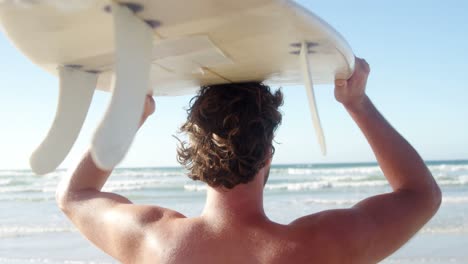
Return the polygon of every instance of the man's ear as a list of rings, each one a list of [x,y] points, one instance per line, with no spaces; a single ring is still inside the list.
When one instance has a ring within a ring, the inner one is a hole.
[[[266,160],[265,165],[262,169],[264,171],[263,175],[264,179],[264,181],[263,185],[265,186],[268,180],[271,166],[272,158],[272,156],[271,156]]]
[[[270,165],[271,165],[272,160],[274,153],[274,149],[273,145],[271,145],[268,150],[268,154],[269,158],[267,161],[267,164]]]

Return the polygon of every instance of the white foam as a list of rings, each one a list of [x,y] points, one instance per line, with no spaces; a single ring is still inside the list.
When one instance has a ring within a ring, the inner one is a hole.
[[[459,181],[463,184],[468,184],[468,175],[462,175],[458,176]]]
[[[364,187],[371,187],[384,186],[388,185],[387,181],[383,180],[378,181],[371,181],[349,182],[344,182],[322,181],[299,182],[297,183],[284,183],[268,184],[264,187],[269,190],[285,190],[292,191],[311,190],[333,188],[344,188],[351,187],[355,188]]]
[[[358,203],[361,200],[357,199],[307,199],[303,202],[309,204],[316,204],[335,205],[350,205]],[[442,199],[442,203],[447,204],[461,204],[468,203],[468,196],[460,196],[456,197],[443,197]]]
[[[179,181],[181,180],[176,181],[168,179],[158,179],[160,177],[152,179],[135,179],[115,180],[111,180],[107,182],[103,189],[105,191],[118,191],[139,190],[152,188],[159,189],[176,188],[180,188],[184,181]]]
[[[439,264],[441,263],[445,264],[454,263],[452,264],[468,263],[468,258],[462,257],[463,258],[457,257],[398,257],[392,256],[380,262],[383,264],[388,263],[398,263],[405,264],[412,263],[416,264],[418,263],[431,264],[431,263],[435,264]]]
[[[331,181],[335,182],[342,181],[360,181],[364,180],[369,179],[369,176],[365,175],[357,176],[346,176],[342,175],[344,176],[322,176],[317,179]],[[383,175],[382,178],[380,179],[383,179]]]
[[[112,180],[106,183],[107,186],[108,184],[108,187],[116,187],[135,186],[147,186],[152,185],[150,186],[161,184],[162,182],[161,180],[155,179],[149,179],[143,180],[139,179],[136,179],[132,180]]]
[[[468,173],[468,165],[453,165],[444,164],[440,165],[431,165],[427,167],[432,171],[443,171],[450,172],[467,171]]]
[[[270,190],[286,190],[291,191],[310,190],[328,188],[332,188],[332,186],[330,182],[320,181],[321,182],[316,181],[318,182],[310,182],[290,183],[269,184],[266,184],[265,189]]]
[[[376,181],[371,181],[353,182],[337,182],[332,184],[334,188],[335,187],[372,187],[387,186],[390,184],[385,180],[374,180]]]
[[[468,180],[467,179],[463,179],[457,178],[459,179],[447,180],[436,180],[439,185],[442,186],[447,186],[462,185],[466,185],[468,184]]]
[[[23,171],[7,170],[4,170],[0,171],[0,177],[4,177],[21,176],[33,176],[34,174],[30,171]]]
[[[0,179],[0,185],[7,185],[11,183],[12,181],[12,179]]]
[[[76,232],[76,229],[75,229],[71,227],[59,227],[37,226],[0,226],[0,237],[16,237],[34,235],[38,235],[46,233],[55,233],[72,232]]]
[[[105,192],[109,192],[126,191],[139,190],[143,189],[143,186],[120,186],[116,187],[110,186],[108,186],[101,189]]]
[[[380,169],[377,165],[372,167],[360,167],[338,168],[288,168],[287,173],[291,175],[344,175],[348,176],[353,175],[380,175],[382,174]]]
[[[443,196],[442,199],[442,203],[447,204],[457,204],[468,203],[468,198],[467,196],[463,196],[447,197]]]
[[[26,263],[37,263],[58,264],[110,264],[113,262],[100,262],[92,261],[72,260],[63,260],[61,259],[57,260],[46,258],[8,258],[0,257],[0,263],[9,263],[7,264],[16,263],[21,263],[19,264]]]
[[[268,190],[280,190],[295,191],[312,190],[334,188],[348,188],[371,187],[386,186],[389,184],[384,180],[379,181],[372,181],[350,182],[341,182],[319,181],[314,181],[291,183],[278,183],[266,184],[265,189]],[[208,188],[204,185],[196,184],[185,184],[184,189],[188,191],[204,191]]]
[[[51,201],[55,200],[55,195],[48,195],[50,196],[42,197],[33,197],[21,196],[22,197],[15,196],[5,196],[7,197],[0,196],[0,201],[7,201],[26,202],[42,202]]]
[[[450,227],[428,227],[424,228],[420,231],[421,233],[438,234],[468,234],[468,226],[462,226],[452,227],[448,226]]]
[[[56,184],[40,183],[36,183],[31,185],[11,186],[5,186],[1,188],[0,189],[0,193],[54,193],[56,190]]]
[[[198,192],[201,191],[205,191],[207,190],[207,186],[206,185],[192,184],[188,184],[184,185],[184,190],[190,191],[194,191]]]
[[[117,176],[117,177],[121,176],[133,178],[152,178],[156,177],[161,178],[175,178],[179,177],[184,176],[184,172],[177,170],[171,171],[167,171],[159,169],[141,171],[139,170],[123,169],[119,169],[114,171],[112,175],[113,177]]]
[[[6,186],[8,187],[4,187],[0,188],[0,193],[15,193],[32,192],[43,192],[43,188],[38,186]]]
[[[308,199],[304,201],[307,204],[314,204],[333,205],[352,205],[357,203],[360,201],[357,199],[315,199]]]

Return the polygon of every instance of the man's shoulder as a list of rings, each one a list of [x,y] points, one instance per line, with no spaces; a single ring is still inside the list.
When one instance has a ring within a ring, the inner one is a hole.
[[[152,226],[164,224],[168,224],[172,222],[177,219],[184,219],[187,217],[182,214],[174,210],[158,206],[148,205],[130,205],[126,210],[128,214],[133,216],[142,226],[148,226],[148,225]]]
[[[333,209],[319,212],[301,217],[293,221],[289,224],[291,227],[304,228],[313,228],[317,227],[321,230],[327,231],[327,227],[335,227],[338,224],[343,227],[350,226],[354,226],[361,218],[358,212],[354,209]],[[335,228],[331,229],[335,231]]]

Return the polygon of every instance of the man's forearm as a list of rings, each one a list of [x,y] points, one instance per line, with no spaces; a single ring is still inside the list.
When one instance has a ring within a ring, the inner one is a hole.
[[[57,191],[57,195],[63,197],[69,194],[83,190],[95,190],[100,191],[104,185],[112,171],[104,171],[98,168],[92,159],[91,155],[88,150],[80,162],[71,175],[66,178],[62,180]]]
[[[99,169],[93,160],[89,151],[87,151],[82,159],[71,175],[67,178],[62,181],[59,186],[57,192],[57,196],[61,196],[63,197],[72,192],[76,192],[82,190],[95,190],[100,191],[104,185],[110,175],[112,171],[106,171]],[[140,121],[140,127],[143,125],[148,116],[154,112],[154,101],[151,96],[147,96],[145,104],[145,109],[141,120]]]
[[[366,95],[361,105],[346,108],[362,131],[370,144],[385,175],[394,190],[402,189],[423,192],[431,192],[439,190],[430,172],[419,155],[411,145],[390,125],[378,111]]]

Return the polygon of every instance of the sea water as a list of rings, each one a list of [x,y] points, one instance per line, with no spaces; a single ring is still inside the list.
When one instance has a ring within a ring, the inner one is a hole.
[[[60,170],[45,176],[37,176],[27,170],[0,171],[0,263],[118,263],[102,253],[82,237],[58,209],[53,194],[59,181],[67,172]],[[279,165],[271,167],[269,180],[265,188],[265,210],[272,220],[286,224],[301,216],[329,209],[342,208],[349,208],[362,199],[391,190],[380,169],[375,163],[357,163],[353,164]],[[435,161],[427,164],[443,191],[443,203],[437,215],[412,239],[402,248],[383,263],[468,263],[468,161]],[[182,168],[139,168],[125,169],[115,169],[103,190],[121,194],[138,204],[152,204],[175,209],[188,216],[195,216],[201,213],[204,205],[206,189],[204,184],[190,180]]]

